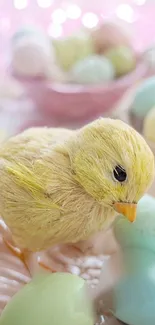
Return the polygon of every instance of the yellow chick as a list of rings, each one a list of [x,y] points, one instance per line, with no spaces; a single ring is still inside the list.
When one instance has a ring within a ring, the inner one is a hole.
[[[121,121],[101,118],[78,130],[35,128],[30,129],[10,139],[1,147],[0,154],[0,214],[11,231],[15,243],[21,249],[36,252],[46,249],[53,245],[61,243],[75,243],[87,239],[96,232],[109,228],[118,213],[122,213],[131,221],[135,220],[137,202],[152,183],[155,171],[154,156],[142,136],[131,127]]]

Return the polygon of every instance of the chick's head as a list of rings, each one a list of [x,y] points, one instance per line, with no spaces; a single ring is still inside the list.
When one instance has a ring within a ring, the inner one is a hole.
[[[152,152],[142,136],[131,127],[123,122],[118,120],[106,119],[100,119],[82,128],[77,134],[76,143],[72,149],[72,158],[71,156],[72,165],[76,180],[80,183],[83,188],[97,201],[102,205],[108,207],[112,207],[118,212],[127,216],[130,221],[134,221],[136,214],[136,204],[150,186],[153,180],[155,172],[154,156]]]

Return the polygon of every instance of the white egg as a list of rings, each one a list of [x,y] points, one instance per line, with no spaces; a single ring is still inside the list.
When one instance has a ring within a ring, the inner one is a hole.
[[[38,76],[47,75],[49,66],[51,66],[54,60],[54,52],[51,45],[50,41],[43,32],[33,30],[29,29],[24,29],[17,32],[14,36],[12,40],[12,57],[11,64],[14,72],[19,75],[29,77],[34,77]]]

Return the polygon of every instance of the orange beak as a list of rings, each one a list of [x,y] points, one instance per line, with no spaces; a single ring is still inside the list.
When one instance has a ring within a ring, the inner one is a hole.
[[[134,222],[136,218],[137,204],[135,204],[116,202],[118,203],[114,203],[114,207],[117,212],[124,215],[130,222]]]

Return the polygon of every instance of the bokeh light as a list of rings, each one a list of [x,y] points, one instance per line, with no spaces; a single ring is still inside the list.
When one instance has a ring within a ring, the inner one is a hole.
[[[88,28],[92,28],[96,27],[99,21],[99,20],[96,14],[90,12],[90,13],[83,14],[85,15],[82,17],[82,22],[84,26]]]
[[[79,6],[75,5],[71,5],[67,8],[66,13],[68,18],[73,19],[78,19],[81,15],[81,10]]]
[[[67,17],[66,18],[66,14],[64,10],[60,8],[56,10],[52,13],[52,19],[53,23],[60,24],[64,23],[65,22]]]
[[[51,6],[53,2],[53,0],[37,0],[38,6],[42,8],[47,8]]]
[[[147,0],[134,0],[134,2],[135,4],[140,6],[145,4]]]
[[[116,11],[116,13],[119,18],[128,22],[131,23],[134,21],[134,11],[132,7],[130,5],[126,4],[123,4],[119,5]]]
[[[19,10],[25,9],[27,6],[28,5],[27,0],[14,0],[14,7]]]
[[[62,36],[63,32],[63,29],[61,25],[57,24],[51,23],[48,28],[48,33],[50,37],[55,38],[60,38],[58,37]]]

